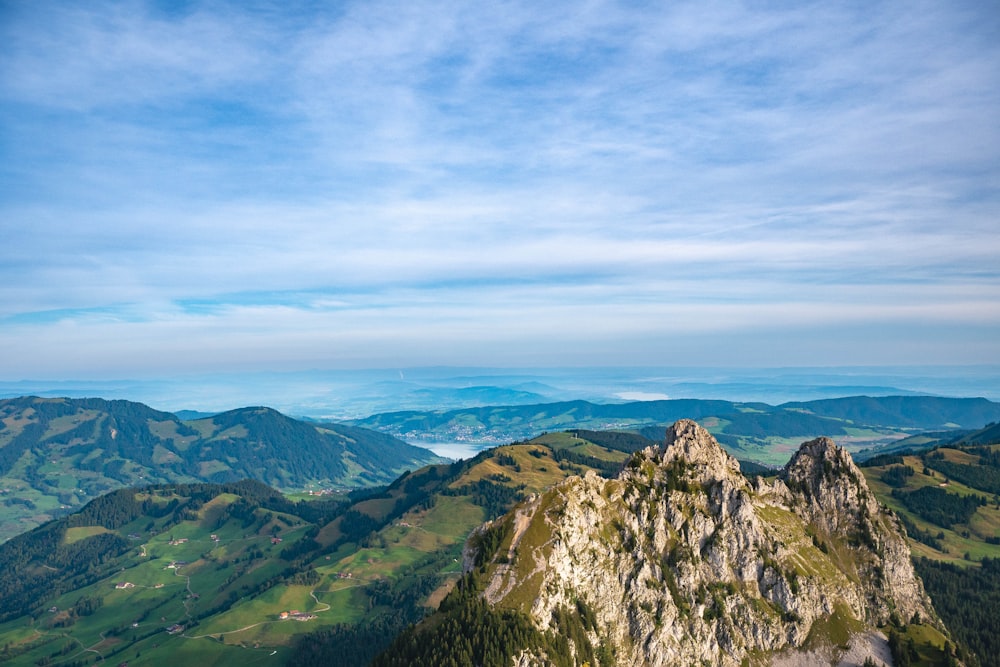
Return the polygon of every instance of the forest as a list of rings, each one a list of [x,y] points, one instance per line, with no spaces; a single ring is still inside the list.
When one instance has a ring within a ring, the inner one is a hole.
[[[978,567],[962,566],[924,558],[916,558],[914,565],[934,603],[935,608],[960,645],[968,647],[974,655],[963,654],[963,660],[970,667],[1000,667],[1000,559],[985,558]]]
[[[963,496],[958,494],[950,493],[939,487],[923,487],[913,491],[908,492],[897,489],[893,491],[892,496],[900,501],[908,509],[927,521],[944,528],[951,528],[954,524],[966,524],[979,507],[985,504],[986,500],[982,496],[974,495]]]
[[[595,628],[593,611],[581,602],[571,609],[560,607],[554,614],[555,632],[539,632],[525,614],[512,610],[494,608],[483,599],[481,584],[475,571],[466,575],[442,603],[438,612],[444,616],[435,623],[407,628],[390,646],[371,663],[372,667],[465,667],[472,664],[487,667],[508,667],[524,649],[544,652],[551,667],[575,667],[588,664],[597,667],[614,667],[616,663],[612,651],[602,644],[596,648],[590,642],[586,632]],[[577,648],[577,658],[573,660],[569,647],[570,639]]]

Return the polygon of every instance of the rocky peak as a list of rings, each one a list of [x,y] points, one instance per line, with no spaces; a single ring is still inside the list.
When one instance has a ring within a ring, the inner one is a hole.
[[[784,478],[796,478],[803,482],[813,483],[821,477],[829,478],[839,476],[845,473],[853,477],[862,477],[860,473],[850,456],[844,449],[836,445],[830,438],[821,437],[802,444],[785,468]]]
[[[848,453],[828,438],[820,438],[802,444],[780,475],[780,479],[793,494],[793,504],[819,538],[832,543],[838,537],[858,547],[854,560],[856,576],[866,582],[871,618],[880,623],[888,622],[892,612],[907,619],[912,614],[925,618],[934,617],[921,584],[914,574],[899,518],[881,506],[870,489],[864,476]]]
[[[692,420],[684,419],[678,421],[667,429],[665,443],[662,452],[662,463],[668,464],[674,461],[682,461],[687,465],[703,469],[703,476],[718,479],[740,474],[738,461],[724,450],[708,431]]]
[[[780,478],[792,490],[800,494],[808,507],[813,520],[824,527],[829,534],[845,530],[866,530],[865,522],[868,518],[879,513],[880,508],[863,475],[847,452],[828,438],[823,437],[803,443],[781,473]]]
[[[685,665],[705,663],[737,667],[745,658],[818,648],[807,642],[834,627],[858,639],[888,622],[893,614],[939,623],[909,561],[909,552],[895,516],[880,507],[848,453],[826,438],[805,442],[776,481],[748,484],[737,463],[707,431],[689,419],[669,426],[664,447],[637,451],[616,480],[593,475],[570,479],[524,504],[493,526],[508,535],[496,553],[480,559],[486,582],[484,594],[488,604],[527,613],[540,631],[557,631],[565,610],[590,609],[575,652],[587,645],[607,647],[620,665]],[[819,643],[826,664],[837,663],[840,648]],[[522,664],[545,664],[543,656],[526,653]]]

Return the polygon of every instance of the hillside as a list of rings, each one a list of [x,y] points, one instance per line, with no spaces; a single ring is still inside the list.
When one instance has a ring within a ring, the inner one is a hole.
[[[945,665],[951,654],[945,631],[910,564],[909,551],[897,519],[881,507],[848,455],[826,438],[805,443],[775,481],[748,481],[714,439],[690,420],[672,426],[664,447],[638,451],[614,480],[593,475],[572,478],[530,498],[472,538],[466,576],[436,616],[401,637],[374,665],[645,665],[838,664],[842,657],[857,665],[866,657],[886,660],[910,639],[919,658]],[[887,630],[889,641],[875,632]]]
[[[81,506],[87,501],[109,491],[132,485],[186,482],[223,482],[251,478],[281,489],[370,486],[389,482],[403,471],[441,460],[430,451],[408,445],[390,436],[362,428],[335,424],[310,424],[295,420],[267,408],[245,408],[187,422],[135,402],[94,399],[48,399],[28,397],[0,401],[0,541]]]
[[[994,422],[986,425],[984,428],[962,434],[960,438],[951,440],[957,444],[967,444],[976,445],[991,444],[1000,442],[1000,423]]]
[[[988,429],[959,438],[959,442],[918,452],[889,453],[866,460],[862,469],[871,487],[883,502],[897,514],[906,528],[918,572],[924,580],[938,610],[957,638],[980,656],[984,665],[1000,665],[1000,635],[996,630],[1000,621],[1000,445],[962,444],[968,441],[982,442]]]
[[[694,419],[711,432],[721,444],[740,457],[782,466],[804,439],[826,436],[855,452],[860,448],[886,444],[920,431],[939,429],[977,429],[992,421],[1000,421],[1000,403],[975,398],[965,399],[916,396],[875,398],[860,396],[848,398],[789,403],[773,406],[763,403],[744,403],[716,400],[680,399],[607,404],[597,404],[584,401],[487,407],[442,411],[405,411],[378,414],[349,423],[380,431],[411,441],[469,441],[490,445],[531,438],[542,432],[577,428],[597,430],[634,430],[654,439],[659,439],[667,425],[681,418]]]
[[[0,660],[24,666],[46,663],[69,665],[96,659],[140,665],[242,665],[258,658],[274,665],[365,665],[409,624],[417,621],[453,587],[461,570],[462,548],[469,533],[484,521],[501,515],[526,494],[540,492],[567,477],[598,468],[617,472],[627,456],[622,452],[569,434],[553,434],[535,441],[505,446],[462,462],[429,466],[404,475],[387,487],[321,496],[300,495],[296,502],[257,482],[155,486],[119,490],[92,501],[81,510],[0,544],[0,646],[6,646]]]

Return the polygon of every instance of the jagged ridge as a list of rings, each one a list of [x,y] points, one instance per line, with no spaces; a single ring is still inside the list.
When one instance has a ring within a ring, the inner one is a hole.
[[[668,429],[665,446],[637,452],[617,479],[610,481],[593,474],[569,480],[528,501],[498,523],[508,536],[488,559],[482,555],[485,598],[492,606],[525,612],[540,631],[556,631],[566,610],[583,610],[588,619],[571,652],[597,651],[619,665],[738,665],[745,660],[767,665],[774,656],[800,649],[816,650],[814,658],[835,664],[846,643],[884,645],[868,633],[893,621],[918,619],[943,630],[909,560],[909,552],[896,517],[878,504],[849,455],[826,437],[805,443],[775,481],[749,481],[739,473],[738,463],[693,421],[681,420]],[[545,664],[544,650],[532,649],[522,652],[519,664]]]

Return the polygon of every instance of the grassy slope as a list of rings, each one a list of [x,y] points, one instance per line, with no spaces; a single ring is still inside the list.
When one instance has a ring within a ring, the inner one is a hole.
[[[910,543],[914,555],[959,564],[968,565],[985,557],[1000,558],[1000,545],[988,544],[986,539],[1000,537],[1000,508],[992,501],[993,495],[985,492],[946,478],[941,472],[934,470],[934,460],[911,455],[904,457],[903,465],[913,468],[916,474],[906,479],[906,486],[901,490],[908,492],[926,486],[936,486],[944,489],[949,493],[964,495],[974,494],[991,500],[987,505],[979,508],[968,523],[956,525],[950,528],[943,528],[927,521],[907,509],[891,494],[892,488],[880,479],[886,470],[896,464],[862,468],[869,485],[883,503],[909,520],[919,528],[935,535],[943,534],[940,551],[911,538]],[[965,452],[949,448],[941,448],[946,460],[958,463],[976,463],[977,459]],[[926,465],[932,475],[922,474]],[[994,449],[1000,449],[1000,445],[995,445]]]
[[[372,611],[373,599],[368,587],[375,582],[395,580],[402,576],[433,576],[438,583],[427,597],[439,602],[461,572],[461,549],[468,534],[485,520],[484,510],[467,495],[440,495],[432,505],[413,507],[358,543],[337,544],[340,518],[320,530],[317,540],[325,544],[303,567],[316,573],[316,580],[307,584],[279,583],[256,595],[249,590],[281,572],[288,563],[278,558],[283,548],[295,545],[305,534],[310,524],[296,516],[255,510],[256,521],[248,526],[231,517],[223,521],[226,508],[238,499],[225,493],[204,504],[195,515],[167,528],[164,519],[139,518],[114,531],[124,537],[131,536],[133,546],[113,575],[73,592],[44,601],[44,608],[57,607],[57,612],[45,612],[34,619],[24,616],[0,625],[0,643],[23,650],[10,663],[29,665],[48,658],[57,664],[100,655],[109,660],[137,665],[174,665],[186,655],[200,664],[233,665],[268,659],[272,665],[289,658],[295,637],[336,623],[356,623]],[[569,436],[553,435],[541,441],[502,447],[455,468],[446,465],[426,468],[388,489],[389,498],[373,498],[354,503],[354,509],[382,522],[400,499],[445,485],[453,490],[501,473],[525,485],[523,492],[537,492],[585,467],[552,459],[553,448],[572,449],[606,460],[621,461],[624,455]],[[77,616],[72,626],[57,627],[68,619],[68,612],[83,596],[101,600],[101,607],[90,616]],[[77,541],[107,529],[95,525],[69,528],[66,538]],[[317,617],[306,622],[278,618],[282,610],[312,613]],[[175,623],[185,625],[184,631],[170,635],[165,629]],[[272,531],[277,531],[284,542],[271,545]],[[121,580],[135,586],[121,590],[114,587]],[[231,606],[199,618],[233,599]],[[168,567],[179,560],[187,563],[179,568]],[[416,479],[409,490],[405,480]],[[446,474],[458,469],[452,480]]]

